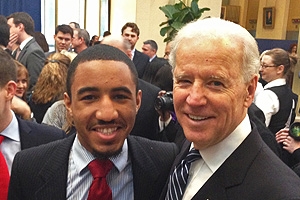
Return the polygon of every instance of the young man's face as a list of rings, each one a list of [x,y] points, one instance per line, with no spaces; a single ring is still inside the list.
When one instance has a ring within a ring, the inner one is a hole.
[[[55,36],[54,34],[54,38],[57,51],[60,52],[63,50],[68,50],[70,46],[72,41],[72,37],[70,33],[65,34],[59,31]]]
[[[122,36],[127,39],[130,43],[131,45],[131,49],[134,49],[136,43],[139,38],[140,37],[136,34],[138,33],[133,32],[131,27],[128,27],[123,31]]]
[[[73,120],[78,133],[78,137],[80,142],[85,148],[96,156],[101,157],[108,157],[117,154],[121,151],[124,141],[133,128],[136,114],[140,106],[141,98],[141,92],[136,93],[136,85],[133,80],[132,75],[128,67],[125,63],[117,61],[97,60],[84,62],[79,64],[75,72],[73,82],[71,88],[72,100],[65,94],[65,104]]]
[[[17,41],[15,42],[18,44],[19,44],[23,41],[19,41],[19,36],[21,29],[22,24],[21,26],[21,24],[17,25],[16,26],[13,22],[14,20],[15,19],[11,18],[7,20],[7,24],[9,25],[10,29],[10,35],[14,35],[18,37]]]

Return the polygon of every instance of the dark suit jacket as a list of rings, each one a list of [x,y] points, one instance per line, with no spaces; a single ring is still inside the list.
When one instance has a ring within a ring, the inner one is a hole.
[[[66,136],[65,132],[60,129],[57,128],[52,126],[39,124],[34,122],[23,120],[17,117],[18,122],[19,126],[20,139],[21,143],[21,150],[44,144],[57,140],[65,138]]]
[[[134,63],[138,73],[138,77],[141,78],[142,78],[145,70],[149,62],[149,57],[143,53],[135,49],[135,51],[133,59],[133,63]]]
[[[262,140],[255,127],[250,134],[242,143],[228,158],[212,176],[206,182],[193,198],[199,200],[214,199],[221,200],[230,199],[235,200],[239,199],[244,200],[252,199],[255,200],[262,199],[266,200],[283,199],[300,199],[300,181],[299,177],[274,154],[266,145]],[[186,141],[183,146],[181,151],[176,158],[172,169],[187,155],[190,146],[190,142]],[[166,186],[161,197],[162,200],[166,193]]]
[[[159,116],[156,110],[155,111],[154,103],[157,97],[160,90],[161,89],[151,84],[140,79],[138,81],[138,89],[142,90],[142,97],[141,106],[137,114],[135,123],[132,132],[131,130],[131,135],[135,135],[143,137],[154,140],[160,140],[159,137],[159,131],[158,118]]]
[[[24,200],[29,199],[58,200],[66,199],[67,177],[69,155],[75,136],[75,134],[65,139],[54,142],[35,148],[22,151],[17,154],[14,160],[10,182],[9,193],[8,199],[20,199]],[[134,192],[134,199],[153,200],[158,199],[162,189],[168,177],[169,171],[178,151],[176,145],[171,143],[165,143],[148,140],[144,138],[133,136],[128,136],[128,146],[132,164]]]
[[[18,61],[24,65],[27,69],[29,73],[30,80],[28,92],[28,96],[30,94],[33,88],[33,87],[36,83],[39,75],[44,65],[45,59],[45,55],[43,51],[34,38],[32,38],[24,47],[21,51],[17,59]]]

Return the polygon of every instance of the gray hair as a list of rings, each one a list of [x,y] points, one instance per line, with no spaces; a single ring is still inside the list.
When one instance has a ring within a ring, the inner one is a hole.
[[[243,56],[241,65],[242,69],[242,75],[245,82],[249,82],[252,78],[254,74],[258,74],[260,65],[259,58],[259,53],[257,43],[256,41],[246,29],[237,24],[217,18],[206,18],[208,19],[198,20],[190,23],[186,25],[180,30],[172,43],[169,61],[173,68],[173,70],[176,66],[176,54],[179,45],[181,41],[186,39],[201,40],[227,40],[232,43],[239,44],[242,46]]]
[[[86,45],[87,46],[89,46],[90,38],[90,36],[87,30],[83,29],[79,29],[81,28],[77,29],[76,29],[78,33],[78,37],[81,38],[83,38]]]

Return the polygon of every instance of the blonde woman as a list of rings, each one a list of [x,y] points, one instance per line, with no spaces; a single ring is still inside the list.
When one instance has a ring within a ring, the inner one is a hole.
[[[43,68],[35,86],[31,97],[29,103],[29,105],[34,115],[34,117],[38,123],[41,123],[45,113],[50,106],[55,102],[59,100],[63,99],[63,95],[66,89],[66,82],[67,70],[70,63],[70,59],[66,56],[62,54],[58,53],[54,53],[48,57]]]

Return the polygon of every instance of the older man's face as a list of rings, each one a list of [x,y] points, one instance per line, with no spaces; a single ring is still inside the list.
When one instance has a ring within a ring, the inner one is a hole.
[[[234,42],[215,40],[201,40],[201,43],[191,39],[186,39],[180,43],[176,55],[176,64],[174,74],[174,86],[173,93],[175,110],[178,120],[183,128],[186,138],[194,143],[196,149],[204,149],[218,143],[228,136],[238,126],[245,116],[248,108],[252,102],[255,85],[254,81],[250,83],[244,83],[241,73],[242,57],[242,48]]]

